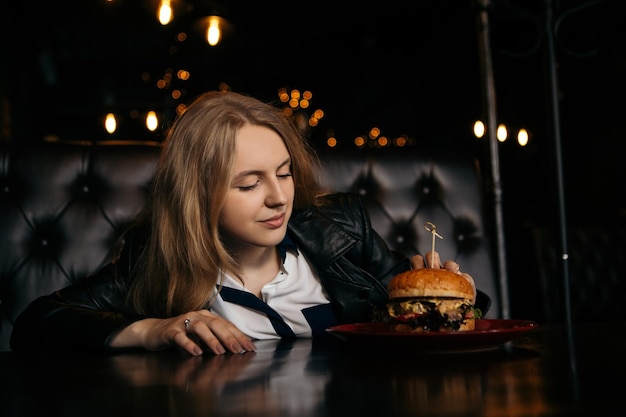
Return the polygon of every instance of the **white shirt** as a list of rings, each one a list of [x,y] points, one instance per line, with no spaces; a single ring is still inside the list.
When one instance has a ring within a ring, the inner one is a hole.
[[[304,257],[288,250],[281,270],[272,281],[262,287],[260,300],[237,280],[227,274],[223,273],[223,287],[211,307],[212,312],[230,321],[252,339],[277,339],[283,337],[310,337],[337,323],[328,298],[316,274]],[[262,307],[273,309],[280,324],[287,327],[288,336],[279,334],[266,313],[258,310]],[[237,301],[232,298],[231,294],[237,296]]]

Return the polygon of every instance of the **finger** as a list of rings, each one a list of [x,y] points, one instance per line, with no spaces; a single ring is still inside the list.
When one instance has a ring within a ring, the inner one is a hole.
[[[243,334],[236,326],[229,322],[219,322],[216,327],[212,327],[210,330],[218,339],[222,346],[226,347],[231,353],[242,353],[248,351],[256,351],[256,347],[250,338]]]
[[[179,345],[187,350],[188,343],[191,342],[197,346],[202,344],[209,348],[214,354],[219,355],[226,353],[226,350],[219,340],[212,332],[208,330],[206,323],[204,323],[203,319],[192,319],[189,323],[185,325],[185,335],[187,340],[183,340]]]
[[[424,258],[420,255],[418,254],[411,256],[410,261],[412,269],[422,269],[425,267]]]
[[[193,356],[202,356],[203,352],[202,348],[194,341],[192,337],[184,331],[179,331],[174,335],[173,341],[176,345],[187,352]]]
[[[194,334],[207,345],[214,353],[219,354],[225,353],[224,348],[228,349],[231,353],[240,353],[244,351],[255,351],[256,347],[248,336],[242,333],[235,325],[228,321],[207,311],[194,327]]]
[[[463,276],[467,281],[471,283],[474,288],[474,296],[476,296],[476,287],[475,282],[472,276],[464,272],[459,272],[461,276]]]
[[[448,261],[445,261],[443,266],[444,268],[445,269],[449,271],[457,274],[460,273],[460,267],[458,263],[454,261],[450,260],[446,260]]]
[[[425,262],[427,267],[432,268],[441,268],[441,262],[440,257],[438,252],[434,251],[428,251],[425,256]]]
[[[176,333],[174,337],[174,341],[178,346],[186,351],[190,354],[194,356],[199,356],[203,354],[203,350],[194,339],[192,326],[194,326],[194,319],[186,316],[183,322],[181,327],[176,323],[176,328],[182,327],[182,329]]]

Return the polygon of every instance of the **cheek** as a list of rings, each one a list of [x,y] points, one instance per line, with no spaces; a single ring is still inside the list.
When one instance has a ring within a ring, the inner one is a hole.
[[[241,219],[241,216],[245,214],[246,200],[235,195],[229,195],[226,199],[224,206],[220,214],[220,224],[223,226],[228,228],[228,225],[233,223],[237,221],[237,219]]]
[[[250,221],[254,221],[258,215],[258,211],[263,207],[263,199],[259,197],[254,193],[242,193],[234,190],[227,195],[224,206],[220,214],[220,225],[224,230],[233,232],[234,231],[240,229]]]
[[[291,181],[288,186],[287,186],[283,188],[285,193],[288,197],[291,203],[292,202],[295,196],[295,185],[293,181]]]

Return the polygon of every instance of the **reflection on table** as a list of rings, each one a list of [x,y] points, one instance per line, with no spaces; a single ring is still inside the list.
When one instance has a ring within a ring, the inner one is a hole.
[[[0,358],[1,376],[0,415],[5,416],[197,416],[405,416],[409,415],[442,416],[501,416],[556,415],[601,417],[626,415],[622,406],[623,376],[626,371],[626,323],[577,325],[569,344],[568,332],[561,326],[541,326],[522,338],[493,349],[467,353],[423,354],[374,346],[357,346],[331,337],[313,340],[301,339],[289,342],[267,341],[257,343],[258,352],[234,355],[191,357],[180,351],[127,353],[111,356],[74,352],[1,353]]]

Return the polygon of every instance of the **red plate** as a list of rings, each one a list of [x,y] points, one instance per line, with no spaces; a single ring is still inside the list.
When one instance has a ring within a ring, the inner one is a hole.
[[[363,345],[372,345],[397,348],[406,348],[412,351],[435,352],[448,353],[448,352],[492,349],[507,342],[521,337],[539,326],[536,322],[527,320],[476,319],[474,331],[449,332],[397,332],[384,323],[359,323],[335,326],[327,329],[329,333],[347,342]]]

